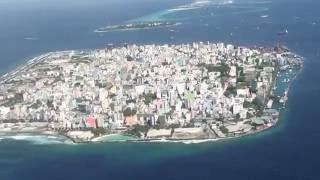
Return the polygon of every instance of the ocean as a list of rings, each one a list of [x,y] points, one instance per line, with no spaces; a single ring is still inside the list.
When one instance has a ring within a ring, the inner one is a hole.
[[[314,0],[236,0],[231,1],[213,0],[202,5],[192,4],[192,0],[39,0],[1,0],[0,5],[0,73],[4,74],[29,59],[45,52],[70,49],[84,49],[103,48],[108,44],[121,45],[125,43],[148,44],[184,43],[196,41],[222,42],[248,46],[274,46],[279,43],[284,45],[305,58],[304,67],[292,84],[289,93],[289,99],[278,125],[270,130],[242,138],[196,144],[170,143],[125,143],[75,144],[65,143],[62,138],[22,135],[9,139],[0,136],[0,180],[82,180],[109,179],[113,180],[146,179],[162,180],[166,179],[269,180],[319,180],[320,148],[319,118],[320,86],[320,10],[320,1]],[[114,32],[99,34],[92,32],[97,28],[112,24],[140,21],[152,21],[161,20],[181,22],[181,25],[175,27],[136,31]],[[282,36],[276,35],[286,30],[290,33]]]

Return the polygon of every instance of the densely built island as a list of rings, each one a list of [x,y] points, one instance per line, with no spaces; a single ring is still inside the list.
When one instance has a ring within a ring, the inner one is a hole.
[[[249,48],[231,45],[198,42],[190,44],[172,45],[129,45],[96,50],[52,52],[35,58],[11,73],[5,74],[0,80],[0,132],[14,133],[31,132],[63,135],[69,137],[76,142],[88,142],[101,140],[105,137],[117,135],[123,135],[135,141],[180,140],[199,139],[197,140],[221,139],[246,135],[261,131],[273,126],[278,122],[280,108],[273,108],[273,102],[286,102],[286,93],[283,97],[272,94],[276,84],[277,77],[281,71],[289,71],[302,68],[303,59],[283,47],[267,48]]]

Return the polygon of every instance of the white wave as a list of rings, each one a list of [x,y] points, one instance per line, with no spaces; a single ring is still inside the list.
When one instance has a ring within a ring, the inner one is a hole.
[[[184,11],[198,9],[201,7],[176,7],[178,8],[169,9],[168,12],[175,12],[180,11]]]
[[[220,138],[216,139],[198,139],[182,140],[175,140],[169,139],[171,140],[163,139],[158,139],[142,141],[135,141],[133,142],[146,143],[174,143],[191,144],[198,144],[202,143],[211,142],[227,139],[231,139],[229,138]]]
[[[1,138],[6,139],[21,140],[27,140],[31,138],[31,136],[29,135],[6,135],[8,136],[4,136]],[[32,136],[35,137],[37,136]]]
[[[0,140],[7,139],[21,141],[27,141],[32,143],[33,144],[39,145],[44,144],[73,144],[71,140],[65,138],[53,136],[41,135],[27,135],[21,134],[23,135],[8,135],[0,137],[2,139]]]
[[[49,139],[58,139],[58,137],[54,136],[48,136]]]
[[[207,4],[211,2],[208,0],[199,0],[197,1],[196,1],[190,4],[198,4],[196,5],[201,4]]]
[[[233,4],[233,1],[231,0],[227,0],[229,1],[225,1],[221,4],[227,5],[225,4]]]
[[[220,139],[205,139],[203,140],[187,140],[182,142],[182,143],[187,144],[196,144],[210,142],[217,141]]]
[[[212,2],[208,0],[201,0],[188,4],[176,7],[177,8],[168,9],[167,11],[169,12],[184,11],[197,9],[202,8],[211,4],[212,4]]]

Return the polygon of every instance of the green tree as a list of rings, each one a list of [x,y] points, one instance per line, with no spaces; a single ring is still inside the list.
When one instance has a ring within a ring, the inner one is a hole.
[[[144,101],[145,104],[149,105],[152,101],[156,99],[156,94],[154,93],[147,93],[143,95]]]
[[[224,93],[225,96],[227,97],[231,95],[234,95],[234,97],[237,93],[237,88],[233,86],[228,86],[228,87]]]
[[[144,126],[142,125],[134,125],[133,127],[129,129],[126,133],[130,135],[136,136],[137,137],[141,137],[143,133],[145,135],[146,135],[150,127],[145,125]]]
[[[222,133],[227,134],[229,133],[229,130],[224,126],[220,126],[219,129],[220,129]]]
[[[124,116],[126,117],[135,115],[137,111],[133,109],[129,108],[126,108],[123,112]]]

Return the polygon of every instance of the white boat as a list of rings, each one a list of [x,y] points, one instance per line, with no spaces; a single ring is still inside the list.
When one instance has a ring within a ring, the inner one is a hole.
[[[276,33],[280,36],[283,36],[288,34],[290,32],[286,29],[287,30]]]

